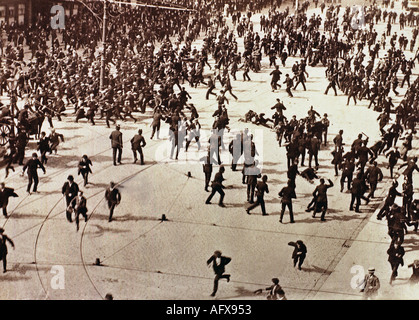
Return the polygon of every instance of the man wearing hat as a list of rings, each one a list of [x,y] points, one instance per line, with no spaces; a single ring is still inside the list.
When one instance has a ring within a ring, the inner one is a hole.
[[[71,175],[69,175],[66,182],[64,184],[62,188],[62,194],[65,195],[66,199],[66,215],[68,222],[72,222],[71,214],[75,204],[72,201],[77,195],[79,191],[78,183],[74,182],[74,177]]]
[[[213,269],[215,273],[213,292],[212,292],[211,296],[214,297],[218,289],[218,281],[223,278],[226,278],[228,283],[230,280],[230,275],[228,274],[224,274],[225,270],[225,266],[231,261],[231,258],[222,256],[222,254],[220,251],[216,250],[212,256],[207,260],[207,265],[209,266],[212,262]]]
[[[146,146],[146,143],[144,138],[142,135],[142,129],[138,129],[138,134],[134,135],[134,136],[131,140],[132,149],[134,157],[134,163],[136,163],[138,159],[137,158],[137,150],[140,155],[141,165],[144,165],[144,158],[142,148]]]
[[[0,260],[3,260],[3,273],[6,273],[7,269],[7,262],[6,258],[8,251],[6,241],[8,241],[12,246],[14,250],[15,248],[13,241],[9,238],[9,237],[4,234],[4,229],[2,228],[0,228]]]
[[[113,131],[109,137],[111,141],[111,146],[113,150],[113,165],[116,166],[116,160],[118,160],[118,163],[121,164],[122,151],[123,145],[122,134],[120,131],[120,124],[116,125],[116,130]],[[116,158],[117,154],[118,151],[118,159]]]
[[[71,206],[74,208],[77,231],[79,230],[79,217],[80,213],[85,219],[86,223],[88,219],[87,214],[88,209],[87,208],[87,200],[83,195],[83,191],[79,191],[77,196],[73,198],[71,202]]]
[[[109,222],[111,222],[115,207],[120,203],[121,199],[121,195],[119,191],[115,186],[115,182],[110,182],[110,186],[106,189],[105,196],[106,201],[107,199],[109,210],[110,208]]]
[[[33,190],[33,192],[37,193],[37,188],[39,181],[37,170],[40,167],[43,171],[45,175],[46,171],[46,170],[42,163],[39,161],[37,153],[32,153],[32,158],[28,160],[22,169],[22,176],[27,168],[28,169],[27,174],[28,172],[28,180],[27,193],[31,194],[30,193],[30,191],[32,184],[33,183],[34,183]]]
[[[367,300],[368,299],[374,299],[378,294],[378,290],[380,287],[380,282],[378,277],[374,275],[375,269],[375,268],[370,267],[368,270],[368,274],[365,275],[364,280],[362,284],[363,286],[361,290],[362,293],[363,291],[363,299]]]

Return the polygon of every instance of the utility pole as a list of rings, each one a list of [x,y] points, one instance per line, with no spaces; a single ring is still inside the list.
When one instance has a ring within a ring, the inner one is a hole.
[[[105,0],[104,3],[103,15],[103,19],[102,24],[103,24],[102,37],[102,43],[103,49],[101,59],[100,79],[100,90],[102,91],[104,88],[105,67],[106,51],[106,32],[107,12],[107,1]]]

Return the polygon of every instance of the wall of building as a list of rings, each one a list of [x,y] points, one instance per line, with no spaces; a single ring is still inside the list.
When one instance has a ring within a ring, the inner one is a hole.
[[[7,26],[12,24],[27,25],[31,19],[32,13],[32,5],[31,0],[0,0],[0,23],[1,23]]]

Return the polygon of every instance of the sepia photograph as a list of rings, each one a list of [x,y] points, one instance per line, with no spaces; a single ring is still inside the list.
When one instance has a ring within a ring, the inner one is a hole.
[[[407,0],[0,0],[0,229],[0,300],[122,300],[165,301],[161,314],[189,317],[229,315],[257,316],[252,302],[278,306],[273,300],[419,300],[419,125],[419,1]]]

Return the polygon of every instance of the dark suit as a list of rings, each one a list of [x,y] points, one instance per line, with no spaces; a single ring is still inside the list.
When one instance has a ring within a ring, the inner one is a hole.
[[[7,209],[8,201],[9,197],[18,197],[18,196],[14,191],[14,189],[5,187],[2,191],[0,188],[0,206],[2,207],[4,216],[7,217]]]
[[[113,164],[116,165],[116,161],[117,151],[118,153],[118,163],[121,163],[122,154],[123,142],[122,137],[122,133],[118,130],[114,130],[109,137],[110,140],[111,138],[111,146],[113,150]]]
[[[113,189],[109,188],[108,187],[105,193],[105,197],[108,202],[108,206],[110,210],[109,222],[110,221],[112,220],[112,218],[115,206],[120,203],[121,199],[121,195],[118,189],[114,188]]]
[[[33,190],[33,192],[37,192],[37,188],[39,181],[37,170],[38,167],[42,169],[44,173],[46,172],[45,168],[41,162],[37,158],[35,159],[29,159],[26,163],[23,168],[23,173],[27,168],[28,170],[28,182],[27,191],[29,194],[32,183],[33,182],[34,183]]]
[[[294,268],[297,264],[298,261],[298,267],[301,271],[301,266],[306,256],[307,250],[306,246],[302,243],[301,243],[299,248],[297,244],[298,243],[291,242],[289,242],[288,245],[292,246],[295,248],[292,255],[292,258],[294,262]]]
[[[88,177],[89,173],[92,173],[92,171],[90,167],[92,164],[91,160],[89,159],[85,160],[83,159],[79,162],[78,167],[78,174],[81,174],[83,177],[84,181],[84,185],[85,187],[88,183]]]
[[[0,260],[3,260],[3,271],[6,272],[7,261],[6,258],[8,251],[6,243],[7,240],[14,248],[14,244],[12,240],[4,234],[1,234],[0,237]]]
[[[222,183],[225,179],[224,180],[223,175],[221,172],[217,172],[219,173],[216,173],[213,181],[211,186],[212,188],[211,194],[209,196],[206,201],[207,205],[211,200],[217,191],[220,195],[219,204],[222,205],[225,194],[223,190],[224,187]]]
[[[282,222],[283,217],[285,210],[286,207],[288,207],[290,216],[290,222],[294,224],[294,218],[293,214],[292,201],[293,198],[296,198],[295,189],[291,186],[287,185],[289,186],[284,187],[279,193],[279,197],[282,197],[281,201],[282,209],[281,207],[280,220],[278,221]]]
[[[366,197],[364,196],[365,188],[363,181],[357,178],[355,178],[352,182],[351,193],[350,212],[351,210],[352,212],[354,203],[355,203],[355,212],[359,212],[359,207],[361,203],[361,198],[367,201],[368,201]]]
[[[71,215],[71,211],[68,210],[68,207],[71,205],[73,209],[74,207],[73,203],[72,205],[72,200],[76,197],[79,191],[79,189],[78,184],[74,182],[70,185],[69,181],[65,182],[62,188],[62,194],[65,195],[66,199],[66,206],[67,204],[66,214],[67,220],[72,223]]]
[[[137,150],[140,155],[141,164],[143,165],[144,163],[144,158],[142,150],[142,148],[146,146],[146,144],[145,140],[143,136],[139,134],[136,134],[131,140],[132,149],[134,157],[134,162],[138,161],[137,160]]]
[[[80,196],[75,196],[71,202],[71,204],[75,211],[75,216],[77,228],[78,231],[79,227],[79,215],[81,214],[85,219],[86,222],[87,220],[87,200],[84,196],[78,197]]]
[[[215,274],[213,291],[212,295],[215,295],[218,289],[218,283],[219,279],[223,278],[227,278],[229,282],[230,275],[226,274],[224,274],[225,270],[225,266],[231,261],[231,258],[222,256],[221,255],[219,264],[217,264],[216,257],[217,256],[213,255],[207,261],[207,265],[208,265],[213,262],[213,269]]]

